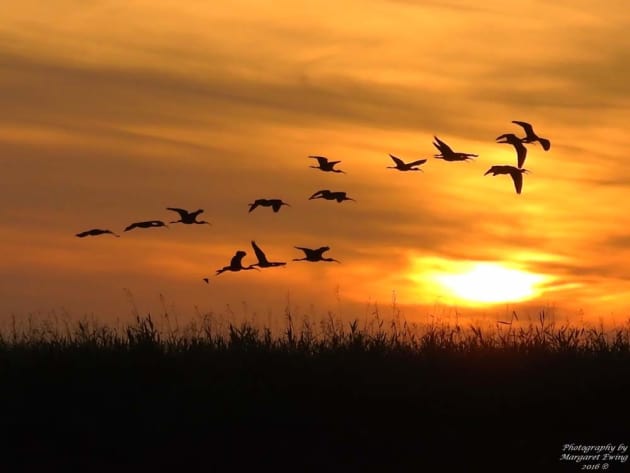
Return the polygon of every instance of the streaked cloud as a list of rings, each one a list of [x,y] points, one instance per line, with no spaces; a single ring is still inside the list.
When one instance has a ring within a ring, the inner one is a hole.
[[[281,312],[288,291],[297,306],[335,307],[338,287],[356,311],[368,300],[388,301],[393,290],[404,307],[427,306],[434,297],[415,282],[425,273],[418,261],[439,261],[446,266],[471,261],[517,265],[524,271],[549,277],[540,303],[551,297],[560,304],[628,308],[620,295],[628,293],[627,213],[623,209],[630,182],[625,163],[629,103],[626,29],[629,22],[622,2],[610,2],[605,10],[592,1],[544,3],[536,0],[477,4],[463,1],[350,1],[340,12],[337,2],[263,4],[252,0],[210,7],[204,2],[102,0],[89,3],[61,0],[53,6],[28,0],[6,7],[0,31],[0,155],[3,164],[0,232],[7,252],[0,275],[1,296],[12,313],[64,306],[79,312],[115,313],[128,306],[121,289],[130,286],[140,300],[164,292],[186,313],[193,307],[237,305],[243,301]],[[293,246],[329,246],[342,265],[289,264],[286,268],[252,274],[224,274],[206,287],[200,280],[228,262],[238,248],[250,252],[252,238],[282,262],[302,255]],[[482,176],[491,165],[514,162],[512,147],[493,143],[500,133],[522,133],[510,120],[527,120],[553,142],[550,153],[530,144],[523,194],[515,196],[508,176]],[[120,231],[133,220],[172,219],[167,207],[203,208],[212,228],[173,227],[126,233],[119,239],[75,239],[75,232],[98,226]],[[448,163],[429,158],[422,174],[387,170],[390,152],[408,160],[432,156],[434,134],[458,149],[479,153],[475,163]],[[308,168],[311,153],[340,159],[348,175],[329,175]],[[280,197],[292,205],[276,214],[265,208],[248,214],[247,203],[262,197]],[[324,189],[347,191],[357,204],[307,200],[314,191]]]

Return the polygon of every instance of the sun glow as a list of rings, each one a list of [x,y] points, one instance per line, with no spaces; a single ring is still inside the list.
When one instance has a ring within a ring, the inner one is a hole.
[[[473,263],[470,267],[461,272],[453,274],[435,274],[434,279],[454,296],[467,302],[478,303],[491,303],[512,302],[526,300],[537,296],[539,292],[536,286],[545,280],[544,276],[506,267],[500,264],[488,263]]]

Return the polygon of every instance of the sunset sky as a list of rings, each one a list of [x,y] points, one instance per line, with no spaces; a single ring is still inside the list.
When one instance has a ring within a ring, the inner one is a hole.
[[[4,4],[0,21],[0,240],[0,318],[65,311],[75,316],[124,317],[132,312],[129,290],[140,313],[163,311],[163,304],[184,318],[199,312],[234,310],[281,318],[287,302],[300,313],[325,314],[328,310],[363,317],[369,304],[378,303],[386,314],[393,298],[409,319],[420,320],[433,310],[478,310],[499,315],[513,309],[552,306],[568,314],[627,319],[630,314],[630,133],[630,16],[622,0],[482,1],[445,0],[248,1],[211,2],[199,0],[23,0]],[[552,143],[549,151],[530,143],[522,195],[516,194],[509,176],[483,176],[491,164],[516,164],[514,148],[494,141],[502,133],[524,134],[511,120],[525,120]],[[212,226],[179,225],[80,239],[74,234],[94,227],[121,232],[131,221],[178,218],[165,207],[203,208]],[[253,264],[252,238],[275,261],[288,261],[287,267],[214,275],[239,249],[248,252],[243,264]],[[434,158],[433,135],[459,150],[479,154],[472,162],[445,162]],[[304,255],[293,246],[330,246],[329,255],[343,264],[291,262]],[[389,152],[407,161],[428,157],[423,173],[390,170]],[[326,155],[348,174],[332,174],[313,169],[308,155]],[[319,189],[346,191],[357,203],[307,199]],[[247,209],[253,199],[275,197],[291,204],[276,214],[269,208]]]

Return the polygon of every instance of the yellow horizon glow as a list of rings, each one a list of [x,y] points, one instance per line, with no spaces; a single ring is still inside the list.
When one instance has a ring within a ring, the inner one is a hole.
[[[411,256],[412,262],[408,277],[418,289],[416,297],[424,303],[446,302],[452,304],[479,308],[496,304],[525,302],[543,297],[552,287],[548,283],[557,281],[557,276],[532,271],[527,264],[510,260],[459,260],[440,258]],[[545,254],[537,254],[534,260],[544,258]]]
[[[470,263],[466,268],[455,273],[447,274],[434,274],[434,280],[450,293],[450,295],[468,304],[488,304],[524,301],[538,296],[542,293],[536,286],[549,278],[544,276],[509,267],[501,263]]]

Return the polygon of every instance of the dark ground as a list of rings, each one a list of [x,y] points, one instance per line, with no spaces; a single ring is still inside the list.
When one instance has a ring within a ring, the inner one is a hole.
[[[418,471],[481,471],[530,472],[581,471],[582,465],[560,460],[563,444],[630,444],[630,355],[626,353],[525,353],[483,349],[469,353],[386,351],[340,348],[310,355],[294,350],[233,347],[229,350],[190,349],[165,353],[149,344],[123,350],[110,348],[35,346],[0,350],[0,396],[2,435],[0,471],[327,471]],[[612,463],[607,472],[630,471],[630,463]]]

